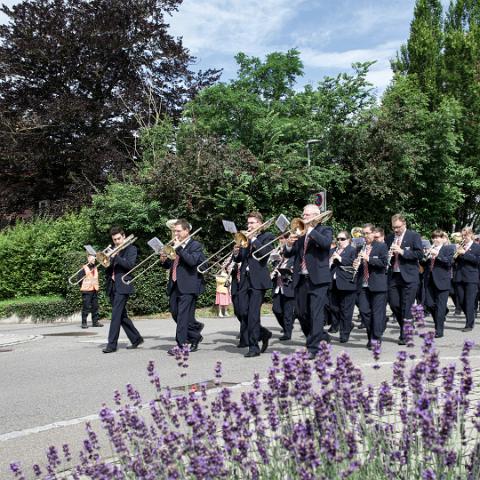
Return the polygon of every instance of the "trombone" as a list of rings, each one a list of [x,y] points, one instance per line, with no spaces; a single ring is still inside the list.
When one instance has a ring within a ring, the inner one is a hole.
[[[175,238],[172,238],[167,244],[163,245],[157,237],[153,237],[148,243],[153,249],[155,251],[122,276],[121,279],[124,284],[129,285],[139,277],[143,275],[157,264],[162,261],[161,255],[165,255],[169,260],[174,260],[176,256],[176,251],[174,247]],[[150,261],[154,256],[160,257],[154,261],[149,265],[133,277],[127,280],[126,277],[130,275],[141,267],[141,266]],[[191,238],[203,229],[199,228],[179,243],[176,247],[182,246]]]
[[[124,242],[120,245],[114,248],[109,245],[103,250],[95,253],[95,259],[98,264],[103,266],[105,268],[109,268],[110,264],[111,257],[119,252],[128,246],[134,243],[138,239],[132,234],[126,237]],[[80,272],[83,271],[83,267],[68,278],[68,284],[75,285],[81,282],[86,277],[84,276],[79,280],[74,281],[75,276],[76,278]]]
[[[294,234],[300,236],[304,235],[308,227],[311,223],[315,223],[315,225],[328,221],[332,217],[333,213],[330,209],[317,215],[309,220],[304,220],[298,217],[294,218],[290,223],[290,228],[288,232],[283,232],[278,236],[258,249],[253,252],[252,256],[258,261],[260,261],[270,255],[271,252],[269,251],[260,256],[257,254],[270,245],[278,240],[283,237],[287,237]]]
[[[197,271],[201,274],[205,274],[211,271],[214,267],[218,265],[222,266],[228,257],[233,254],[230,250],[225,254],[209,266],[208,263],[214,258],[224,251],[233,247],[247,248],[250,237],[259,231],[270,227],[276,218],[272,217],[262,224],[250,232],[248,231],[239,231],[234,234],[234,239],[223,247],[216,251],[197,267]]]

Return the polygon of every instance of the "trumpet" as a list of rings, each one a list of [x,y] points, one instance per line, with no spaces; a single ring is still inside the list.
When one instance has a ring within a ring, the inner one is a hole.
[[[138,239],[132,234],[125,238],[124,242],[120,245],[116,247],[112,248],[110,243],[104,250],[95,253],[95,258],[97,263],[105,268],[109,267],[111,262],[111,258],[125,248],[133,243]],[[80,279],[75,281],[73,280],[83,269],[83,267],[68,278],[68,282],[72,285],[75,285],[79,283],[83,280],[85,276]]]
[[[457,244],[456,250],[453,256],[453,258],[454,260],[458,258],[458,256],[463,255],[464,251],[461,255],[459,252],[460,249],[464,250],[465,246],[466,246],[467,240],[463,239],[459,244]]]
[[[250,232],[248,231],[239,231],[234,234],[234,239],[211,255],[197,267],[197,271],[201,274],[205,274],[209,272],[218,265],[222,265],[233,253],[230,249],[233,247],[247,248],[250,237],[261,230],[269,228],[275,220],[274,216]],[[227,249],[229,249],[229,251],[217,260],[208,266],[209,262]],[[218,271],[222,271],[220,267]]]
[[[286,238],[291,235],[296,235],[300,236],[305,235],[308,228],[312,223],[316,226],[327,221],[332,217],[333,213],[330,209],[314,217],[309,220],[304,220],[298,217],[292,219],[290,223],[290,228],[287,232],[283,232],[278,236],[255,251],[252,255],[257,261],[261,261],[264,258],[270,255],[270,251],[258,257],[259,252],[263,250],[267,247],[281,238],[284,237]]]
[[[149,243],[155,251],[135,266],[121,277],[122,282],[128,285],[130,284],[144,274],[162,260],[161,256],[164,255],[170,260],[174,260],[176,256],[176,251],[174,247],[175,238],[173,238],[166,244],[162,246],[161,242],[155,237],[149,241]],[[149,260],[156,256],[160,257],[138,273],[133,277],[127,280],[126,277],[136,271],[143,265],[150,261]],[[199,232],[203,228],[199,228],[183,240],[176,245],[176,248],[183,245],[191,238]]]

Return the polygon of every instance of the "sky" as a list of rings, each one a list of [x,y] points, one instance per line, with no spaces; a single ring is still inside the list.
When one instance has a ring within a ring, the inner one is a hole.
[[[350,65],[354,62],[376,61],[367,78],[375,87],[378,95],[382,93],[392,78],[390,59],[394,58],[400,47],[408,38],[415,0],[184,0],[177,12],[166,21],[171,25],[170,33],[183,38],[183,43],[197,59],[193,69],[223,68],[222,82],[236,77],[237,66],[233,56],[240,51],[248,55],[263,58],[269,53],[276,51],[285,52],[292,48],[299,49],[304,67],[304,75],[299,81],[297,87],[301,88],[306,84],[316,85],[324,76],[334,76],[342,72],[352,72]],[[0,0],[0,2],[10,6],[17,2],[13,0]],[[7,19],[0,12],[0,23]],[[442,0],[445,7],[449,0]]]

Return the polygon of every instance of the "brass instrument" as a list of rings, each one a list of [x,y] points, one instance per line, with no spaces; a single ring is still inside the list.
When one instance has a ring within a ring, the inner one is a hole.
[[[259,261],[271,254],[268,252],[263,255],[259,257],[257,254],[268,246],[277,241],[281,238],[285,236],[296,235],[300,236],[305,235],[308,228],[312,223],[316,226],[329,220],[333,216],[333,211],[327,210],[314,217],[309,220],[304,220],[298,217],[292,219],[290,223],[290,228],[288,232],[284,232],[269,242],[265,244],[254,252],[253,251],[252,257]]]
[[[197,267],[197,271],[201,274],[205,274],[209,272],[218,265],[222,265],[233,253],[230,249],[233,247],[247,248],[248,244],[249,238],[259,231],[270,227],[276,219],[273,217],[268,220],[250,232],[246,231],[239,231],[234,234],[234,239],[223,247],[216,251]],[[229,249],[229,251],[210,265],[207,266],[209,262],[227,249]],[[221,267],[216,271],[221,271]]]
[[[128,246],[134,243],[138,239],[132,234],[125,238],[124,242],[120,245],[114,248],[111,247],[111,244],[107,246],[104,250],[95,253],[95,257],[97,263],[107,269],[110,265],[110,261],[112,257]],[[77,277],[80,272],[83,271],[83,267],[74,274],[68,278],[68,282],[72,285],[76,285],[82,281],[84,277],[77,281],[73,281],[74,278]]]
[[[174,247],[175,237],[174,237],[166,244],[157,249],[154,248],[154,252],[126,273],[121,277],[122,282],[128,285],[144,274],[149,270],[154,267],[157,263],[162,261],[161,255],[165,255],[169,260],[174,260],[176,256],[176,251]],[[155,256],[160,257],[154,261],[147,267],[130,279],[126,281],[126,277],[130,275],[140,267]],[[203,229],[199,228],[183,240],[176,245],[176,248],[183,245],[191,238]],[[168,227],[171,221],[166,222]],[[174,220],[175,222],[178,220]]]
[[[351,237],[354,238],[359,238],[363,237],[363,228],[361,227],[353,227],[351,230]]]
[[[459,249],[464,249],[467,243],[467,240],[465,239],[458,244],[457,245],[456,250],[453,256],[453,258],[454,260],[458,258],[461,254],[459,253]]]

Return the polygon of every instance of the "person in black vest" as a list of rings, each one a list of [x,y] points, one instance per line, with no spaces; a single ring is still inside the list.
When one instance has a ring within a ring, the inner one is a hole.
[[[201,332],[204,325],[195,319],[195,312],[197,297],[205,290],[204,278],[197,270],[198,265],[205,261],[205,257],[202,244],[196,240],[190,237],[191,226],[187,220],[178,218],[173,227],[175,259],[168,258],[164,252],[160,257],[163,268],[170,270],[167,291],[170,298],[169,304],[171,313],[176,325],[176,343],[180,347],[190,343],[190,351],[195,352],[203,339]],[[173,349],[169,349],[168,354],[173,355]]]
[[[244,356],[248,358],[255,357],[266,351],[272,333],[261,325],[261,310],[266,290],[272,287],[270,275],[267,264],[269,259],[266,254],[272,250],[274,237],[271,232],[261,232],[263,217],[259,212],[250,212],[247,217],[247,233],[248,243],[247,247],[235,246],[233,260],[241,265],[235,272],[237,282],[236,293],[237,312],[241,320],[240,337],[240,345],[243,346],[242,342],[246,342],[249,350]],[[261,248],[263,259],[259,261],[253,257],[254,252]],[[259,341],[263,342],[261,347],[259,347]],[[271,244],[264,247],[267,243]]]
[[[375,240],[376,230],[372,224],[365,224],[363,228],[363,233],[365,240],[365,247],[354,262],[354,266],[357,270],[356,280],[359,290],[359,309],[361,317],[366,326],[368,338],[367,346],[368,350],[372,348],[372,340],[381,342],[385,328],[386,318],[387,293],[388,289],[386,270],[388,262],[388,248],[384,242]]]
[[[112,305],[112,314],[108,337],[108,345],[103,349],[103,353],[114,353],[117,349],[118,339],[121,327],[123,328],[131,343],[126,349],[135,349],[144,342],[142,337],[127,314],[127,302],[130,295],[134,293],[134,289],[133,285],[126,283],[121,278],[130,271],[134,266],[137,258],[137,248],[133,245],[129,245],[110,258],[110,264],[106,269],[106,289]],[[111,227],[110,234],[115,247],[121,246],[124,242],[126,237],[122,228],[118,227]],[[126,282],[130,279],[128,275],[125,278]]]
[[[333,238],[332,227],[328,227],[309,222],[321,213],[317,205],[311,204],[304,207],[303,218],[306,223],[306,231],[302,236],[290,235],[285,250],[285,257],[294,257],[293,283],[296,297],[296,311],[303,329],[308,332],[306,344],[311,359],[315,358],[321,341],[330,341],[329,335],[324,331],[325,319],[325,307],[328,289],[331,282],[331,275],[329,267],[329,258],[330,248]]]
[[[330,260],[332,278],[331,293],[331,310],[333,318],[332,326],[338,326],[340,334],[340,342],[345,343],[348,341],[353,325],[352,321],[355,304],[357,287],[356,283],[352,282],[352,272],[344,269],[341,267],[351,267],[357,255],[356,248],[350,244],[350,233],[346,231],[340,231],[336,237],[337,245],[333,251]]]
[[[473,230],[469,227],[462,228],[462,242],[457,248],[455,255],[455,262],[456,266],[454,275],[454,279],[457,289],[458,301],[466,318],[466,324],[462,331],[469,332],[473,330],[475,317],[474,305],[479,285],[480,245],[474,242],[474,235]]]
[[[293,327],[295,311],[295,294],[293,286],[293,258],[285,258],[280,250],[277,258],[273,260],[274,269],[272,273],[273,288],[272,303],[272,310],[279,324],[282,328],[284,334],[278,339],[281,341],[287,341],[291,339]],[[281,237],[279,241],[281,250],[287,242],[287,237]]]
[[[412,319],[411,307],[414,303],[419,281],[419,261],[423,256],[423,249],[420,235],[416,232],[406,228],[406,221],[402,214],[394,214],[391,220],[394,233],[389,235],[386,240],[390,259],[388,267],[388,300],[393,313],[400,327],[399,345],[405,345],[405,341],[403,327],[405,319]]]
[[[435,338],[441,338],[444,334],[444,324],[447,311],[447,305],[451,284],[451,270],[455,248],[453,245],[448,244],[448,236],[443,230],[435,230],[432,234],[432,239],[433,245],[426,256],[424,275],[425,291],[425,306],[432,315],[435,327]]]

